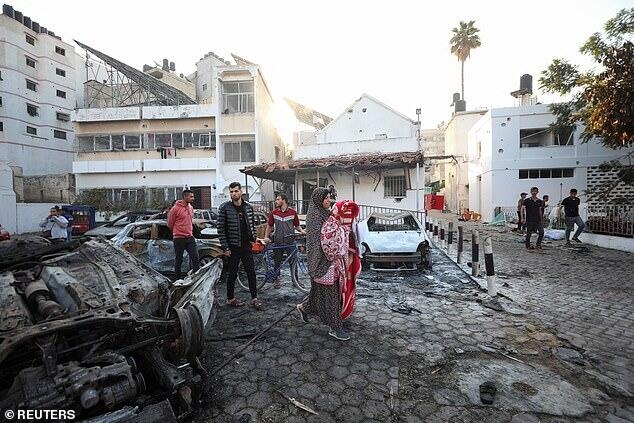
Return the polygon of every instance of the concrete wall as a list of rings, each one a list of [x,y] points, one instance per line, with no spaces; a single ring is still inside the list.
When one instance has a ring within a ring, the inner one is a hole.
[[[477,182],[478,175],[484,181],[491,181],[488,189],[481,190],[479,196],[470,190],[470,204],[474,204],[472,208],[482,214],[484,220],[492,220],[495,207],[516,207],[520,192],[528,192],[533,185],[540,189],[539,196],[550,195],[550,205],[554,205],[567,196],[571,188],[578,189],[582,202],[586,201],[583,192],[587,187],[587,168],[626,154],[627,150],[614,150],[605,148],[596,140],[583,144],[580,139],[581,127],[574,134],[574,144],[569,146],[520,147],[520,129],[529,128],[547,128],[555,119],[548,109],[548,104],[507,108],[493,109],[474,125],[468,135],[469,178],[470,187]],[[543,169],[561,168],[574,168],[574,177],[525,179],[519,179],[519,169]],[[480,211],[475,204],[482,204]]]
[[[25,176],[66,173],[70,172],[73,154],[73,130],[71,122],[65,122],[57,119],[57,112],[68,114],[76,107],[75,90],[76,71],[74,46],[49,35],[36,33],[19,22],[5,15],[0,15],[0,26],[3,30],[0,42],[0,67],[2,71],[2,105],[0,113],[4,129],[0,134],[0,157],[9,161],[9,165],[22,167]],[[27,103],[37,107],[37,116],[31,116],[27,111]],[[36,83],[36,92],[26,88],[26,78]],[[54,138],[54,130],[65,131],[66,139]],[[35,68],[26,65],[26,56],[35,60]],[[35,39],[35,46],[25,42],[27,34]],[[35,127],[37,134],[29,134],[26,130],[26,126]],[[55,46],[65,49],[65,56],[55,52]],[[57,90],[65,91],[66,98],[57,97]],[[66,72],[65,76],[57,75],[58,68]]]
[[[373,139],[369,140],[360,140],[344,142],[336,142],[320,143],[309,145],[300,145],[295,150],[294,159],[306,158],[325,157],[336,155],[342,155],[364,153],[378,153],[409,152],[416,151],[418,147],[418,142],[416,138],[408,137],[406,138],[392,138],[377,140]]]
[[[23,178],[24,202],[28,203],[51,202],[73,203],[75,196],[75,178],[73,174],[66,174],[62,175],[32,176]]]
[[[63,202],[59,202],[55,203],[18,203],[16,206],[16,217],[17,215],[16,229],[15,233],[41,232],[41,228],[39,226],[41,219],[49,215],[50,209],[56,205],[61,206]]]

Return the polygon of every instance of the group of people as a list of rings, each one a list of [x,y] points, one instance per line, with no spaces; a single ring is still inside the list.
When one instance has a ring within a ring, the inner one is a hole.
[[[537,249],[542,249],[542,243],[544,236],[544,230],[545,210],[548,204],[549,197],[545,194],[541,200],[537,195],[540,190],[536,187],[530,188],[530,197],[527,198],[527,193],[521,192],[517,207],[518,219],[518,226],[516,230],[520,232],[526,230],[525,247],[530,250]],[[570,192],[569,196],[562,200],[557,209],[556,216],[560,216],[561,209],[564,209],[566,229],[565,234],[566,243],[570,245],[570,235],[574,229],[575,224],[578,226],[572,238],[573,241],[580,243],[579,236],[583,231],[585,225],[579,214],[579,210],[580,200],[577,195],[578,191],[573,188]],[[535,247],[531,243],[531,239],[533,232],[538,234]]]
[[[259,311],[264,304],[258,297],[253,251],[253,243],[290,245],[296,230],[306,234],[306,248],[308,271],[311,278],[311,288],[307,301],[296,305],[301,321],[308,323],[310,315],[319,317],[321,321],[329,326],[329,334],[339,340],[348,340],[351,336],[344,330],[343,321],[351,312],[354,306],[354,280],[360,270],[358,254],[351,236],[352,223],[359,211],[358,206],[351,201],[339,202],[336,207],[331,207],[332,196],[336,195],[333,189],[317,188],[313,191],[306,219],[306,230],[301,228],[297,212],[289,207],[287,195],[279,194],[276,198],[276,208],[269,214],[264,239],[257,239],[253,206],[243,199],[241,183],[233,181],[229,186],[230,200],[221,204],[218,210],[217,230],[227,269],[227,306],[240,307],[247,304],[235,296],[235,285],[240,262],[247,276],[251,299],[249,304]],[[175,263],[176,278],[180,278],[184,251],[188,252],[193,270],[197,271],[200,266],[192,229],[194,193],[185,189],[182,199],[177,201],[168,212],[168,226],[172,231],[176,256]],[[277,269],[285,253],[289,253],[283,248],[274,249],[274,261]],[[279,287],[280,282],[276,279],[275,286]]]
[[[54,243],[70,241],[72,237],[72,228],[73,218],[72,213],[65,209],[63,209],[56,205],[50,209],[49,214],[40,221],[40,226],[44,232],[44,236],[50,239]]]

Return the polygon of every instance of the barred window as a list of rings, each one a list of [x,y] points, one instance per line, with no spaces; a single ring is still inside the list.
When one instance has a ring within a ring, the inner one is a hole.
[[[396,176],[384,176],[384,198],[395,198],[399,197],[401,198],[406,196],[405,175],[400,175]]]

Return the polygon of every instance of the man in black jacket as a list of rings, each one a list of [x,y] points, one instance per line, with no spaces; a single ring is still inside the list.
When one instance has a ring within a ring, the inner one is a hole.
[[[228,268],[227,275],[227,304],[234,307],[244,306],[244,302],[235,297],[235,284],[237,276],[239,263],[241,260],[248,279],[252,305],[257,309],[261,309],[262,303],[257,297],[256,277],[251,245],[256,239],[256,234],[253,209],[251,205],[242,199],[242,191],[240,182],[232,182],[229,186],[231,200],[220,205],[218,217],[217,229],[221,245],[225,253]]]

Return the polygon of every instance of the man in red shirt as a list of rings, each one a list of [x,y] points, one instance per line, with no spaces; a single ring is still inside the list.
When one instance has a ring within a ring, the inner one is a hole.
[[[264,240],[267,244],[271,242],[270,235],[274,228],[273,241],[275,245],[292,245],[294,240],[293,237],[296,228],[301,234],[306,232],[301,228],[298,215],[296,211],[288,206],[288,197],[284,194],[278,194],[276,198],[276,208],[269,214]],[[284,253],[291,254],[292,247],[286,248],[275,248],[273,251],[275,267],[278,268],[283,260]],[[274,285],[275,289],[280,287],[279,276],[278,272]]]
[[[193,236],[193,209],[194,195],[193,191],[187,189],[182,192],[182,199],[175,202],[174,206],[169,211],[167,225],[172,232],[175,254],[175,275],[177,280],[181,278],[181,269],[184,251],[187,250],[190,260],[191,269],[195,271],[199,270],[199,258],[195,239]]]

